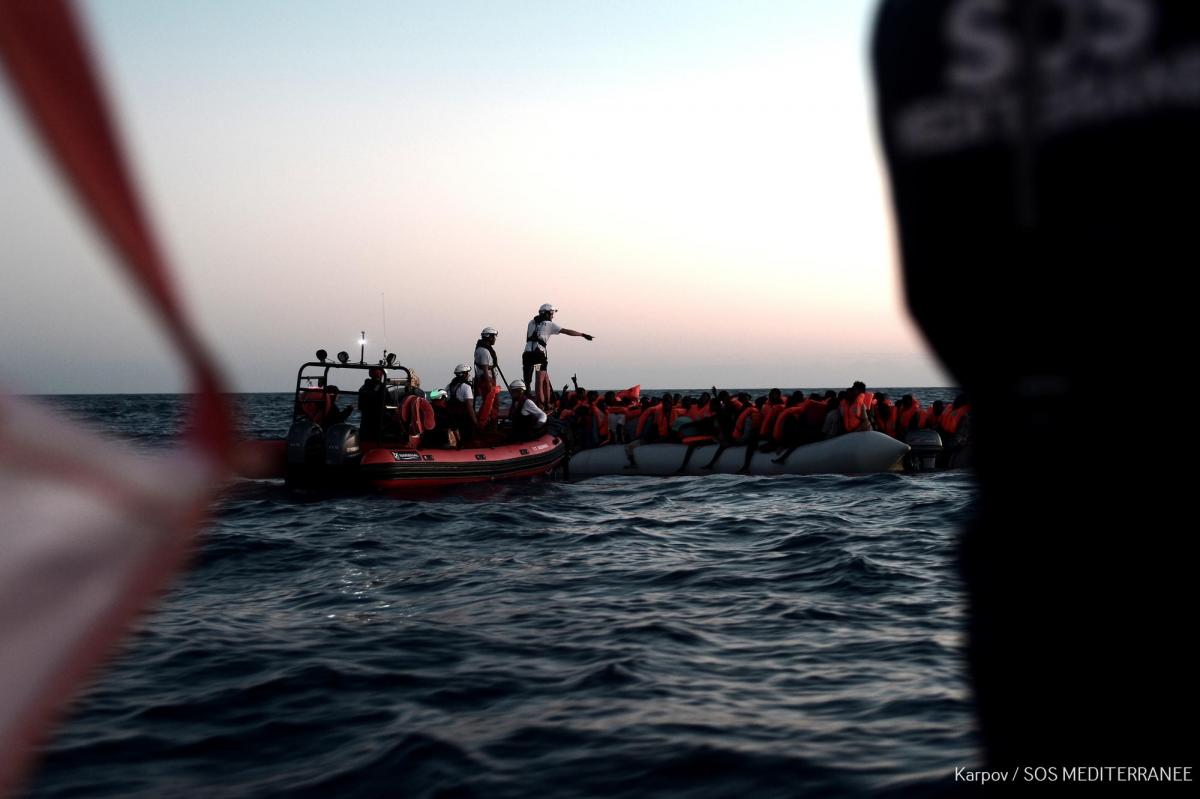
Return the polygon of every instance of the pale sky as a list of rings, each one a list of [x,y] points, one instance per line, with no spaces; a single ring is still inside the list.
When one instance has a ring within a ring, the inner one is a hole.
[[[430,386],[448,380],[455,363],[469,361],[480,327],[499,328],[498,355],[509,379],[519,374],[525,325],[542,302],[555,303],[564,326],[595,334],[595,341],[557,336],[550,344],[551,374],[560,385],[575,371],[586,386],[839,386],[860,378],[874,385],[950,385],[903,310],[867,80],[866,46],[873,0],[781,0],[777,2],[304,2],[93,0],[82,4],[141,190],[191,310],[238,391],[289,391],[297,365],[319,348],[357,352],[358,331],[367,330],[369,359],[388,346]],[[0,82],[0,247],[5,287],[0,296],[0,384],[10,391],[39,393],[177,391],[186,384],[160,335],[28,137],[7,86]]]

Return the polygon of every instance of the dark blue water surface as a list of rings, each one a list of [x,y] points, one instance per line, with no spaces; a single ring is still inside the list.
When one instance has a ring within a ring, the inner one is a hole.
[[[529,482],[490,485],[416,499],[377,495],[317,499],[292,495],[278,482],[238,482],[222,499],[192,567],[138,629],[52,739],[30,789],[33,796],[256,796],[625,797],[838,796],[897,791],[919,795],[953,784],[953,768],[979,761],[963,657],[964,599],[955,566],[957,536],[976,492],[969,472],[926,475],[647,478],[616,476],[577,483]],[[173,396],[53,397],[71,412],[148,445],[163,441],[180,421],[180,399]],[[250,435],[282,436],[291,413],[287,394],[239,396]],[[949,390],[916,390],[925,401],[953,398]]]

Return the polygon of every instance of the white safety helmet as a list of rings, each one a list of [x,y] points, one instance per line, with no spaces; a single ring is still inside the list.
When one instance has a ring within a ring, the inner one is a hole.
[[[539,308],[539,313],[553,313],[558,310],[549,303],[543,303]]]
[[[498,331],[492,327],[485,327],[481,332],[481,337],[496,336],[498,335]]]
[[[517,379],[509,382],[509,391],[518,390],[526,390],[526,385],[523,380]]]
[[[471,367],[466,364],[460,364],[455,367],[453,371],[455,375],[462,374],[466,374],[471,371]]]

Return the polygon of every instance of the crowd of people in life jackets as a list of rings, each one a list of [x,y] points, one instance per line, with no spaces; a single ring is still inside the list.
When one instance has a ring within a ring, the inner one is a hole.
[[[522,357],[523,377],[506,383],[511,397],[506,433],[500,430],[499,394],[504,379],[495,350],[498,330],[484,327],[475,346],[474,365],[458,364],[447,387],[423,393],[415,376],[399,385],[387,380],[383,367],[373,367],[357,396],[362,440],[409,438],[413,446],[493,446],[507,439],[521,441],[538,438],[550,429],[567,437],[574,450],[614,444],[624,445],[628,468],[636,467],[636,448],[648,443],[718,444],[717,450],[705,467],[711,467],[727,447],[746,446],[744,470],[756,452],[773,452],[782,463],[796,447],[844,434],[876,430],[904,441],[916,430],[938,431],[947,450],[963,445],[969,433],[970,404],[962,394],[950,405],[937,400],[927,409],[910,393],[895,402],[885,393],[869,391],[861,380],[843,391],[793,392],[786,397],[778,387],[755,399],[747,392],[731,393],[714,387],[696,397],[667,393],[658,398],[642,396],[639,388],[601,393],[580,387],[575,377],[557,394],[549,380],[547,346],[550,336],[562,334],[593,340],[589,334],[567,329],[553,321],[556,308],[545,303],[528,325]],[[326,388],[325,423],[344,421],[354,408],[337,409],[337,387]]]
[[[915,430],[930,429],[938,432],[948,448],[963,446],[968,435],[970,406],[964,394],[949,405],[937,400],[927,409],[912,394],[906,394],[895,404],[886,393],[869,391],[861,381],[842,391],[794,392],[786,397],[778,387],[754,399],[746,392],[733,393],[713,388],[697,397],[666,394],[657,399],[640,396],[640,389],[600,394],[576,387],[576,391],[565,390],[552,412],[570,429],[576,449],[623,443],[629,468],[636,468],[636,448],[649,443],[681,443],[695,446],[716,443],[718,447],[704,468],[712,468],[725,449],[738,445],[746,448],[742,469],[746,471],[755,452],[775,453],[777,462],[782,464],[796,447],[849,433],[877,430],[903,441]]]

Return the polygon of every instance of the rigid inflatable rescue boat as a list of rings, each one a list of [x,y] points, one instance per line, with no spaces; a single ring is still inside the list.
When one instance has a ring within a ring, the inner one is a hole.
[[[339,353],[337,364],[326,359],[324,350],[317,352],[318,360],[303,364],[298,371],[292,421],[286,440],[255,442],[245,450],[256,464],[252,477],[284,477],[290,486],[308,488],[370,488],[389,491],[417,490],[550,474],[566,457],[566,441],[551,432],[529,441],[509,441],[503,428],[485,445],[455,447],[444,431],[435,430],[433,412],[411,370],[394,362],[394,355],[381,364],[349,363],[345,353]],[[357,379],[376,369],[390,370],[392,377],[384,377],[381,390],[386,392],[379,429],[370,440],[361,440],[358,427],[344,422],[350,411],[336,407],[340,393],[330,380],[332,372]]]

